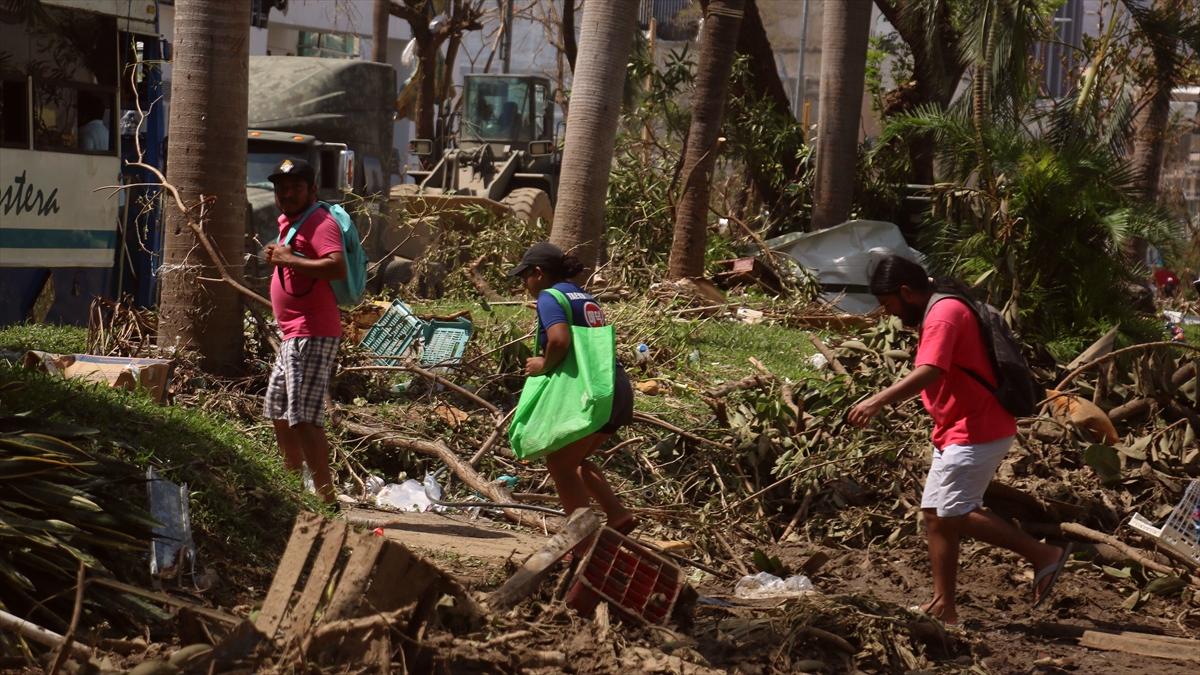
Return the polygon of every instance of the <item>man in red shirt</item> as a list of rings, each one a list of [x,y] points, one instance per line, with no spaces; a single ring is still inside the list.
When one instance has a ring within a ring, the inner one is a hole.
[[[317,206],[315,171],[302,159],[285,159],[269,177],[274,186],[276,202],[281,212],[279,242],[268,245],[264,251],[265,260],[275,266],[270,289],[273,312],[284,338],[270,376],[263,411],[272,422],[287,468],[299,472],[307,462],[319,495],[328,503],[336,500],[329,469],[329,444],[323,428],[324,403],[335,362],[341,331],[340,315],[330,281],[344,278],[347,274],[340,229],[328,210]]]
[[[996,386],[996,377],[978,321],[965,302],[951,297],[930,304],[936,285],[919,264],[894,255],[881,260],[871,275],[870,289],[887,311],[906,326],[919,329],[920,336],[913,370],[898,382],[853,407],[847,419],[858,427],[866,424],[887,405],[904,402],[918,394],[934,421],[932,462],[920,504],[925,518],[933,581],[933,598],[919,609],[952,625],[958,621],[955,599],[960,538],[966,536],[1016,552],[1030,562],[1036,571],[1033,586],[1034,607],[1043,601],[1056,581],[1070,550],[1040,542],[982,507],[983,494],[1017,434],[1015,420],[976,376]]]

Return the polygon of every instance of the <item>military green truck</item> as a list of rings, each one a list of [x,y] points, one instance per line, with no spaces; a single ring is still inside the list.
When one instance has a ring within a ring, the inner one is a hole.
[[[244,272],[249,286],[263,292],[268,288],[271,269],[257,257],[261,247],[277,238],[278,228],[272,185],[266,178],[285,157],[302,158],[311,163],[317,173],[319,199],[342,204],[355,216],[369,261],[378,261],[388,252],[382,246],[384,224],[379,211],[389,193],[390,174],[396,161],[393,148],[394,103],[396,98],[395,71],[391,65],[355,60],[281,56],[251,56],[249,62],[249,89],[247,173],[247,264]]]
[[[415,139],[409,149],[431,168],[407,172],[414,182],[394,186],[391,191],[393,211],[406,213],[405,225],[386,235],[402,257],[415,258],[421,254],[437,228],[460,225],[463,207],[474,205],[531,222],[537,219],[552,223],[560,163],[555,122],[553,93],[548,78],[533,75],[469,74],[465,75],[461,105],[448,126],[450,132],[442,139]]]

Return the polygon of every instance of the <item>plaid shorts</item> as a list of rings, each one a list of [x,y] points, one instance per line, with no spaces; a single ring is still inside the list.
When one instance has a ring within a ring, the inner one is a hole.
[[[284,340],[272,369],[264,402],[264,415],[271,420],[286,419],[291,427],[306,421],[318,426],[323,426],[324,400],[335,365],[335,361],[340,337],[299,337]]]

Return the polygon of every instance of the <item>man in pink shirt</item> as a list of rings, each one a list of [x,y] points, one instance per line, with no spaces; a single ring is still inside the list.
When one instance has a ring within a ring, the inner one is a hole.
[[[1017,422],[990,391],[997,385],[992,359],[974,312],[959,298],[945,298],[930,304],[937,286],[920,265],[895,255],[881,260],[871,275],[870,289],[887,311],[906,326],[919,329],[920,336],[913,370],[898,382],[855,406],[848,414],[849,422],[863,427],[887,405],[904,402],[918,394],[934,422],[932,460],[921,503],[926,525],[933,580],[933,598],[919,609],[950,624],[958,622],[955,598],[960,538],[966,536],[1016,552],[1034,566],[1033,599],[1035,607],[1045,599],[1062,570],[1070,550],[1040,542],[982,507],[983,494],[1014,440]]]
[[[270,377],[264,403],[264,413],[272,422],[287,468],[299,472],[307,462],[319,495],[327,502],[335,501],[329,467],[329,444],[323,428],[324,403],[335,362],[341,331],[340,315],[330,281],[343,278],[347,275],[340,229],[328,210],[317,206],[317,189],[314,169],[303,159],[285,159],[269,177],[274,186],[276,202],[281,212],[279,241],[264,248],[264,259],[275,267],[270,292],[274,315],[284,338]]]

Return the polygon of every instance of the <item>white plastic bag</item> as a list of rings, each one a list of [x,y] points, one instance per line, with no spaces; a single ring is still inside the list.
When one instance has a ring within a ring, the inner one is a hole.
[[[761,572],[756,575],[748,575],[741,578],[735,586],[734,591],[735,596],[741,598],[797,597],[816,592],[815,588],[810,580],[805,575],[796,575],[789,577],[785,580],[766,572]]]
[[[422,483],[409,479],[400,484],[386,484],[375,497],[376,504],[383,507],[387,507],[403,511],[411,511],[422,512],[428,510],[432,503],[426,496]]]

